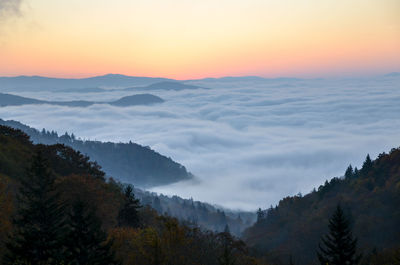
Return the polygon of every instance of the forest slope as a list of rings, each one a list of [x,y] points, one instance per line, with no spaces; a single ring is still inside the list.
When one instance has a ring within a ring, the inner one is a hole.
[[[0,125],[0,260],[2,264],[56,264],[53,262],[36,262],[37,258],[48,261],[47,255],[54,255],[61,261],[57,264],[94,264],[187,265],[193,264],[216,265],[221,264],[221,260],[235,260],[240,264],[266,264],[248,255],[247,248],[243,242],[232,237],[228,232],[216,233],[203,230],[192,224],[186,225],[171,217],[159,215],[149,207],[143,207],[133,194],[128,192],[128,188],[113,180],[104,178],[104,174],[96,163],[89,162],[89,158],[64,145],[34,145],[26,134],[19,130]],[[76,259],[96,259],[98,255],[107,255],[112,261],[102,260],[98,262],[70,262]],[[47,235],[52,243],[48,244],[46,239],[41,245],[30,236],[37,233]],[[50,222],[41,218],[42,214],[58,219],[59,223]],[[27,211],[40,213],[34,217],[24,215]],[[71,234],[77,241],[70,242],[66,236]],[[26,187],[38,187],[42,189],[33,189],[26,193]],[[22,251],[12,246],[21,246],[22,243],[24,247]],[[31,255],[26,253],[41,253],[38,255]],[[52,210],[57,212],[53,215],[49,214]],[[43,184],[42,179],[50,180]],[[51,208],[46,206],[51,201]],[[22,223],[21,220],[30,220]]]
[[[127,182],[142,187],[149,187],[168,184],[182,180],[192,178],[192,174],[187,171],[185,167],[174,161],[170,158],[162,155],[149,148],[132,142],[126,143],[118,143],[94,141],[85,141],[76,139],[74,135],[70,135],[66,134],[61,136],[54,132],[50,132],[45,130],[40,131],[15,121],[5,121],[0,119],[0,125],[4,125],[24,131],[34,143],[38,143],[50,145],[53,144],[64,144],[90,157],[91,161],[95,161],[100,164],[107,175],[112,176],[122,182]]]
[[[350,167],[346,170],[345,176],[327,181],[316,190],[304,196],[287,197],[281,200],[277,206],[259,212],[259,217],[257,223],[246,231],[244,237],[247,243],[264,253],[268,252],[272,258],[288,261],[291,256],[299,264],[313,264],[316,260],[316,251],[321,236],[327,232],[328,219],[339,202],[352,220],[354,235],[358,237],[358,244],[366,257],[372,252],[400,247],[400,149],[392,149],[389,154],[382,153],[372,162],[368,155],[361,170]]]

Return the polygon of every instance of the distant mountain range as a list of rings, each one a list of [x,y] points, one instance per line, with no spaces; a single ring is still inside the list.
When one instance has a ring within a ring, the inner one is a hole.
[[[126,90],[142,90],[146,91],[153,90],[178,90],[204,88],[196,85],[195,82],[228,82],[239,81],[243,82],[272,81],[300,81],[304,79],[296,78],[266,78],[255,76],[227,77],[215,78],[210,78],[187,80],[177,80],[165,78],[142,77],[128,76],[116,74],[107,74],[107,75],[76,79],[56,78],[33,76],[0,77],[0,91],[4,92],[21,91],[43,91],[66,92],[89,93],[103,92],[111,89]]]
[[[386,77],[400,77],[400,72],[391,72],[393,73],[389,73],[384,76]]]
[[[231,76],[216,78],[209,78],[186,80],[179,80],[164,78],[127,76],[118,74],[109,74],[105,75],[86,78],[54,78],[38,76],[27,76],[5,77],[0,77],[0,92],[28,91],[47,91],[89,93],[103,92],[112,89],[137,90],[177,90],[201,88],[195,83],[220,82],[266,82],[270,81],[285,82],[295,82],[305,80],[301,78],[284,77],[274,78],[265,78],[257,76]],[[400,76],[400,72],[393,72],[382,76],[385,77],[396,77]]]
[[[182,82],[176,80],[164,78],[140,77],[135,77],[122,75],[109,74],[107,75],[88,78],[76,79],[54,78],[35,76],[0,77],[0,91],[4,92],[25,91],[42,91],[65,92],[92,93],[108,91],[111,89],[115,89],[119,90],[123,89],[130,90],[172,90],[195,89],[200,87],[192,85],[187,85]]]
[[[172,81],[163,81],[165,82],[161,82],[155,83],[145,87],[133,87],[123,89],[125,90],[146,90],[144,91],[153,90],[176,90],[176,91],[188,89],[196,89],[203,88],[198,86],[185,84],[183,83]]]
[[[256,76],[225,76],[227,77],[213,78],[208,78],[192,80],[186,80],[189,81],[199,81],[204,82],[211,81],[216,82],[214,81],[223,82],[251,82],[264,81],[262,82],[269,81],[301,81],[305,79],[299,78],[284,77],[274,78],[267,78]]]
[[[59,90],[78,89],[91,90],[104,87],[124,88],[134,86],[145,86],[164,81],[172,81],[171,79],[163,78],[139,77],[135,77],[116,74],[106,74],[108,75],[77,79],[55,78],[36,76],[0,77],[0,89],[14,90]]]
[[[81,100],[77,101],[48,101],[29,98],[10,94],[0,93],[0,107],[9,106],[17,106],[31,104],[46,104],[63,106],[78,107],[86,107],[95,104],[107,104],[115,106],[123,106],[144,105],[148,105],[152,104],[161,103],[165,101],[157,96],[150,94],[138,94],[130,96],[123,97],[118,100],[109,102],[103,102],[85,101]]]
[[[55,144],[63,144],[72,148],[90,157],[91,161],[95,161],[100,164],[105,173],[121,181],[133,184],[139,187],[145,188],[169,184],[194,177],[184,166],[158,153],[151,149],[132,142],[126,143],[118,143],[94,141],[85,141],[78,139],[73,135],[64,134],[60,136],[54,131],[50,132],[45,130],[39,131],[35,129],[16,121],[11,120],[7,121],[0,119],[0,124],[21,130],[29,136],[33,143],[50,145]]]

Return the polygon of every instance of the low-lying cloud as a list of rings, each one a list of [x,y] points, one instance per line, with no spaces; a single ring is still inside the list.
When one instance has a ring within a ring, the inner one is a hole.
[[[234,208],[253,210],[259,207],[267,207],[285,196],[309,192],[329,178],[342,175],[348,164],[360,166],[368,152],[374,157],[379,153],[400,145],[400,94],[399,79],[381,79],[373,80],[331,80],[243,82],[239,83],[211,81],[197,84],[211,89],[201,89],[194,91],[152,91],[167,101],[160,105],[120,108],[107,105],[95,105],[85,108],[74,108],[45,105],[0,108],[0,118],[17,120],[39,129],[44,128],[61,132],[70,131],[83,138],[112,141],[132,141],[149,146],[181,163],[197,176],[197,180],[178,183],[153,189],[164,194],[175,194]],[[127,95],[120,92],[110,92],[86,95],[69,93],[41,94],[27,92],[20,95],[53,100],[74,100],[83,98],[93,100],[108,100]]]
[[[20,16],[21,14],[21,10],[22,0],[0,0],[0,20],[3,19],[14,16]]]

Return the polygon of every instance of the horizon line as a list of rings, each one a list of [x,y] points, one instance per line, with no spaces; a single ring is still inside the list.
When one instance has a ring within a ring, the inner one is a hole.
[[[246,78],[253,77],[251,78],[272,79],[301,79],[306,80],[325,79],[348,78],[358,78],[365,77],[363,78],[372,77],[382,77],[394,75],[396,76],[399,75],[400,77],[400,71],[393,71],[385,73],[381,74],[376,74],[354,75],[341,75],[329,77],[309,77],[287,76],[283,76],[269,77],[258,75],[229,75],[214,77],[207,76],[205,77],[199,78],[179,79],[160,76],[148,76],[120,74],[113,73],[99,74],[90,75],[83,77],[71,77],[65,76],[61,77],[57,76],[35,75],[29,75],[21,74],[23,75],[0,76],[0,78],[11,78],[26,77],[31,78],[35,77],[53,79],[59,79],[80,80],[92,78],[110,76],[133,77],[142,78],[167,79],[175,81],[193,81],[209,79],[237,78]]]

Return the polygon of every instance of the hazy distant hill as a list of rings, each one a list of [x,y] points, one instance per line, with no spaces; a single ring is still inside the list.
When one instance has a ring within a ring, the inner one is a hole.
[[[45,102],[41,100],[39,100],[23,97],[15,95],[0,93],[0,106],[11,106],[16,105],[35,104],[44,104]]]
[[[228,224],[231,233],[239,237],[243,231],[254,223],[256,219],[256,215],[255,212],[234,211],[219,208],[210,204],[198,201],[194,201],[193,199],[184,199],[178,196],[169,197],[161,194],[161,195],[139,189],[135,189],[135,194],[141,201],[142,205],[149,205],[159,213],[174,217],[192,224],[194,224],[212,231],[217,231],[222,232]]]
[[[124,88],[134,86],[146,86],[154,83],[166,81],[170,81],[172,79],[163,78],[141,77],[137,77],[114,74],[106,74],[108,75],[77,79],[55,78],[36,76],[0,77],[0,91],[7,91],[30,90],[45,91],[49,90],[54,91],[61,90],[68,91],[68,89],[86,89],[89,91],[103,87],[109,87]]]
[[[384,76],[386,77],[400,77],[400,72],[391,72],[393,73],[389,73]]]
[[[84,93],[99,92],[105,91],[104,88],[109,88],[135,90],[174,90],[193,89],[200,88],[197,84],[221,82],[221,83],[228,82],[297,82],[307,80],[305,79],[288,77],[270,78],[265,78],[257,76],[247,76],[211,78],[196,79],[179,81],[172,79],[164,78],[142,77],[129,76],[117,74],[107,74],[107,75],[76,79],[60,78],[55,78],[36,76],[0,77],[0,92],[25,91],[51,91]],[[396,77],[400,76],[398,72],[385,74],[384,77]]]
[[[176,91],[188,89],[197,89],[201,88],[201,87],[193,85],[190,85],[178,82],[170,81],[166,81],[164,82],[160,82],[149,85],[145,87],[137,87],[127,88],[124,90],[176,90]]]
[[[51,132],[43,130],[40,132],[35,129],[15,121],[5,121],[0,118],[0,125],[4,125],[21,130],[30,136],[31,140],[35,143],[50,144],[56,144],[60,143],[71,147],[90,157],[92,161],[98,162],[107,175],[112,176],[121,181],[131,183],[141,187],[149,187],[168,184],[183,180],[192,178],[192,174],[187,171],[185,167],[175,162],[170,158],[162,155],[149,148],[132,142],[126,143],[118,143],[94,141],[83,141],[75,138],[75,136],[67,134],[60,136],[55,132]]]
[[[0,106],[17,106],[29,104],[45,104],[66,106],[75,107],[84,107],[92,105],[97,103],[102,104],[108,104],[116,106],[124,106],[143,105],[147,105],[164,102],[164,100],[154,95],[148,94],[140,94],[129,96],[124,97],[118,100],[110,102],[102,102],[80,101],[46,101],[23,97],[15,95],[0,93]]]
[[[201,79],[187,80],[184,82],[195,82],[199,81],[204,82],[210,81],[215,82],[255,82],[282,81],[301,81],[305,79],[288,77],[269,78],[265,78],[257,76],[236,76],[238,77],[232,76],[225,76],[227,77],[213,78],[207,78]]]
[[[146,105],[165,102],[164,101],[164,100],[159,97],[149,94],[136,94],[138,95],[127,96],[115,101],[111,102],[109,102],[109,104],[117,106],[123,106],[142,105]]]

